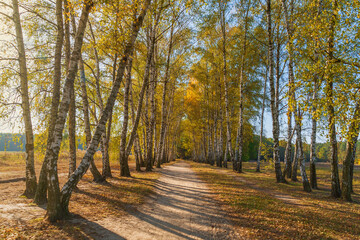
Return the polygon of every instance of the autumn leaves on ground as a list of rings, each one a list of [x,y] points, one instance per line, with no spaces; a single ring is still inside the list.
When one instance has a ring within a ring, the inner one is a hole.
[[[23,166],[24,162],[24,153],[0,153],[0,218],[1,232],[0,239],[5,238],[16,239],[16,236],[27,237],[35,237],[35,239],[50,239],[54,238],[61,239],[67,238],[74,239],[78,239],[85,236],[80,225],[68,223],[64,221],[54,225],[47,224],[44,220],[46,212],[45,209],[36,207],[32,200],[21,196],[24,191],[24,182],[23,178],[24,174]],[[144,197],[151,193],[153,189],[154,181],[159,177],[159,173],[153,172],[134,173],[132,178],[119,178],[119,167],[118,163],[113,163],[113,171],[114,177],[109,179],[105,184],[96,184],[92,182],[93,177],[89,173],[85,175],[74,194],[70,207],[70,211],[75,214],[75,217],[85,218],[89,221],[103,218],[108,215],[121,216],[125,214],[125,209],[129,206],[135,207],[144,202]],[[59,164],[59,178],[61,185],[65,182],[68,176],[67,160],[68,154],[62,154]],[[40,161],[36,161],[36,170],[41,168]],[[130,162],[131,170],[135,168],[134,162]],[[96,154],[97,163],[100,163],[99,155]],[[29,209],[26,206],[35,206]]]
[[[318,164],[318,178],[319,190],[315,190],[311,193],[304,193],[300,182],[291,182],[287,184],[275,184],[273,167],[265,163],[261,173],[255,173],[256,163],[244,163],[244,173],[240,174],[231,170],[189,161],[184,165],[189,167],[187,171],[194,171],[198,176],[200,181],[204,182],[208,188],[214,201],[211,205],[224,215],[231,227],[238,235],[227,235],[222,239],[357,239],[360,234],[360,195],[353,194],[354,204],[330,198],[329,164]],[[70,206],[70,210],[73,214],[71,219],[61,221],[55,224],[50,224],[44,221],[45,210],[33,204],[32,201],[21,196],[24,190],[23,171],[24,153],[0,153],[0,230],[0,238],[15,239],[107,239],[103,236],[111,236],[107,232],[112,232],[110,228],[116,229],[121,220],[132,214],[138,207],[148,204],[150,195],[157,202],[156,189],[166,187],[166,183],[155,184],[162,174],[160,171],[134,173],[132,178],[119,177],[119,165],[115,162],[111,162],[113,170],[113,178],[109,178],[107,183],[99,184],[93,183],[91,174],[85,175],[74,194]],[[164,228],[155,221],[150,224],[159,231],[165,231],[176,239],[203,239],[199,233],[190,233],[177,229]],[[59,174],[61,183],[67,179],[67,155],[62,153],[59,164]],[[360,191],[359,185],[360,181],[359,177],[354,178],[354,189],[355,193]],[[112,225],[103,224],[104,220],[110,217],[114,221]],[[184,176],[179,176],[175,174],[172,179],[181,178],[180,182],[186,180]],[[131,171],[136,169],[134,161],[130,160]],[[196,205],[200,200],[193,197],[189,199]],[[96,154],[96,163],[101,165],[100,156]],[[169,164],[179,165],[184,160],[178,160]],[[200,189],[195,189],[193,194],[200,196]],[[180,228],[187,223],[188,219],[183,219]],[[178,237],[189,233],[190,238]],[[170,200],[166,205],[178,204]],[[360,170],[357,166],[355,172],[357,177]],[[120,234],[111,239],[122,239]],[[41,165],[37,160],[37,170]],[[183,187],[177,186],[175,192]],[[203,215],[210,214],[208,209]],[[163,168],[167,173],[167,164]]]

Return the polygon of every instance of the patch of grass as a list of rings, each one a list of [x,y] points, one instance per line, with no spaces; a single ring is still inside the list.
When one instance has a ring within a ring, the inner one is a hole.
[[[191,163],[192,167],[202,180],[206,182],[211,190],[215,193],[215,197],[220,203],[224,211],[226,211],[237,229],[248,238],[253,239],[360,239],[360,206],[356,203],[348,203],[338,200],[334,200],[328,197],[329,193],[327,190],[315,191],[309,194],[302,191],[302,187],[301,183],[280,184],[275,183],[275,178],[274,173],[269,170],[258,174],[254,172],[252,163],[245,163],[244,169],[252,169],[242,174],[237,174],[242,180],[235,179],[235,177],[229,174],[232,170],[219,170],[218,168],[203,164],[195,163]],[[293,196],[300,200],[300,205],[292,204],[273,197],[278,193],[282,193]],[[329,170],[325,168],[320,170],[319,177],[323,177],[323,174],[328,174]],[[267,191],[261,191],[258,187],[265,189]],[[320,183],[323,184],[324,179],[320,179]],[[256,188],[252,187],[256,183]],[[323,189],[327,186],[322,185]]]
[[[39,217],[41,218],[36,218],[29,221],[31,223],[35,223],[42,222],[44,219],[44,217]]]

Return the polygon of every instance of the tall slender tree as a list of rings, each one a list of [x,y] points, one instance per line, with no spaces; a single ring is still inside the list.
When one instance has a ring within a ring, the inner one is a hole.
[[[23,116],[25,127],[25,131],[26,143],[25,147],[26,153],[26,188],[24,194],[27,197],[32,198],[35,194],[37,185],[35,169],[34,164],[34,138],[32,124],[30,104],[29,97],[28,75],[27,71],[26,56],[25,47],[20,17],[18,0],[12,0],[13,15],[13,19],[15,26],[16,38],[18,53],[18,58],[20,69],[20,83],[22,104]]]

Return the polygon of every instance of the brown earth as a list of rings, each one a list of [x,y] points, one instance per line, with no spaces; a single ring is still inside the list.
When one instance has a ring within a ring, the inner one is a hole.
[[[16,171],[16,169],[1,171],[0,178],[0,239],[242,239],[234,231],[231,224],[215,200],[204,182],[199,179],[187,163],[181,161],[150,173],[134,173],[134,163],[130,161],[130,167],[135,178],[119,178],[117,170],[113,170],[114,178],[110,178],[106,184],[96,184],[91,181],[91,176],[88,172],[78,185],[79,189],[74,192],[70,205],[70,210],[73,214],[71,219],[52,225],[43,220],[46,212],[45,206],[38,207],[31,200],[20,196],[24,190],[23,171]],[[61,185],[67,180],[67,161],[59,161],[59,177]],[[117,169],[117,165],[112,168]]]

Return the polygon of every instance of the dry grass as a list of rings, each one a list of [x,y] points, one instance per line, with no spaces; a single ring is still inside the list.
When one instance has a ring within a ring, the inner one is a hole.
[[[320,164],[318,168],[319,185],[322,190],[316,190],[311,193],[307,193],[303,192],[301,183],[276,184],[273,169],[267,168],[261,173],[255,173],[255,165],[252,163],[244,163],[245,172],[234,177],[231,170],[219,170],[218,168],[203,164],[195,163],[191,163],[192,167],[216,194],[216,198],[220,201],[225,211],[227,211],[238,230],[246,234],[248,238],[253,239],[360,239],[360,214],[359,195],[354,196],[355,203],[348,203],[330,198],[329,185],[328,177],[330,173],[328,164]],[[293,197],[297,199],[296,203],[282,200],[275,196],[279,194],[285,194]],[[358,178],[356,178],[355,184],[355,191],[359,192]],[[355,175],[359,175],[359,170],[357,169]]]
[[[134,161],[131,157],[129,162],[132,178],[119,177],[119,164],[116,160],[111,162],[113,178],[108,179],[107,183],[101,184],[93,183],[91,173],[88,172],[78,184],[78,189],[73,193],[69,207],[70,211],[80,223],[74,224],[70,221],[62,221],[53,225],[43,221],[45,210],[39,209],[36,213],[18,211],[13,213],[19,215],[24,219],[3,218],[0,211],[0,239],[85,239],[89,237],[86,232],[88,225],[97,220],[110,215],[118,217],[144,203],[145,197],[152,193],[155,182],[161,174],[156,170],[152,172],[135,172],[135,165]],[[13,179],[24,177],[25,169],[24,153],[9,153],[0,153],[0,180]],[[15,206],[14,212],[17,206],[22,204],[28,206],[33,205],[32,200],[21,197],[25,187],[24,181],[16,181],[7,183],[0,183],[0,202],[5,206]],[[59,159],[59,175],[60,187],[66,182],[68,173],[68,154],[62,153]],[[35,167],[38,178],[41,167],[42,156],[37,156]],[[96,164],[101,172],[101,153],[96,153],[95,159]],[[78,151],[78,159],[80,160],[84,153]]]

